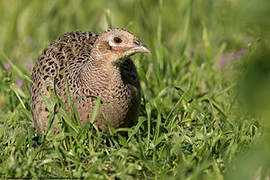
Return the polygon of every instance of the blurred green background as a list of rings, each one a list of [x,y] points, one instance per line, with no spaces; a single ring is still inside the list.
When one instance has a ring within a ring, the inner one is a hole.
[[[0,0],[0,93],[0,117],[2,123],[7,123],[10,130],[2,130],[0,136],[6,142],[9,134],[14,134],[22,121],[32,127],[29,105],[30,70],[29,65],[33,64],[43,50],[53,40],[63,33],[75,30],[90,31],[99,33],[111,27],[120,27],[128,29],[133,32],[149,46],[153,55],[149,57],[138,55],[134,58],[141,78],[141,82],[145,104],[142,105],[141,116],[142,121],[152,121],[154,125],[161,123],[161,133],[181,132],[193,125],[197,128],[190,131],[196,132],[205,128],[205,138],[211,128],[216,135],[211,135],[210,139],[219,136],[224,137],[224,145],[215,147],[217,152],[212,152],[206,160],[193,160],[188,163],[190,155],[204,159],[205,154],[192,148],[190,154],[185,152],[184,141],[177,140],[178,135],[166,140],[172,143],[172,151],[180,145],[184,150],[176,153],[181,154],[180,163],[171,162],[172,173],[167,175],[173,178],[186,178],[193,179],[200,178],[201,172],[206,178],[219,179],[244,179],[269,178],[270,156],[268,151],[270,147],[270,85],[270,0],[117,0],[94,0],[49,0],[45,1],[31,0]],[[7,175],[20,175],[20,172],[9,170],[17,166],[9,167],[4,165],[12,154],[8,143],[1,143],[2,153],[1,166]],[[176,118],[183,120],[176,126],[167,123],[167,119],[176,122]],[[142,128],[148,140],[157,132],[153,129],[151,135]],[[4,67],[5,63],[11,64],[11,70]],[[20,80],[24,81],[23,85],[13,85]],[[190,144],[196,143],[188,134],[186,139],[191,138]],[[150,173],[150,180],[159,175]],[[215,130],[216,125],[221,128],[221,132]],[[179,97],[184,97],[182,101],[178,101]],[[170,131],[168,127],[174,127]]]

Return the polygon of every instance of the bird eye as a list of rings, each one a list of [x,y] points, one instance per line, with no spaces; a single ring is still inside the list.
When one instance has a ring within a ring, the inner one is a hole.
[[[119,44],[120,43],[122,42],[122,39],[118,37],[114,37],[114,39],[113,39],[115,43]]]

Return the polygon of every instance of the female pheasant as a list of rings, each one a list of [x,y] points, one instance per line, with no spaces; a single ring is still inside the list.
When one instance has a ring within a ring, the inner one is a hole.
[[[40,56],[36,62],[32,73],[31,96],[31,109],[35,126],[40,133],[43,133],[46,129],[49,117],[49,111],[44,102],[44,98],[50,99],[50,89],[55,89],[56,94],[60,97],[66,96],[66,87],[69,87],[70,97],[73,102],[75,102],[80,121],[83,123],[91,118],[91,114],[95,105],[97,97],[101,98],[102,103],[99,114],[95,122],[98,127],[104,131],[108,131],[108,127],[106,123],[106,118],[113,127],[125,127],[137,120],[141,96],[139,78],[135,66],[129,57],[137,53],[150,53],[149,49],[133,34],[127,30],[115,28],[106,31],[99,35],[89,32],[74,31],[63,35],[49,45]]]

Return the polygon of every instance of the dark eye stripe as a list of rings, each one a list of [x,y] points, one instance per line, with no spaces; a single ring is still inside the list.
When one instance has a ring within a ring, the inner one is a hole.
[[[114,37],[114,42],[119,44],[119,43],[123,42],[121,41],[123,40],[118,37]]]

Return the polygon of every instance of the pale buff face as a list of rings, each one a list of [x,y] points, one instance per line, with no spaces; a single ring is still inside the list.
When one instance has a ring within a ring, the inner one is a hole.
[[[101,53],[103,57],[102,58],[107,60],[108,61],[113,64],[118,63],[122,60],[136,53],[150,53],[150,51],[136,36],[129,32],[125,30],[121,29],[112,29],[110,30],[105,32],[101,34],[96,42],[96,46]]]

